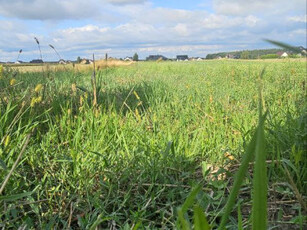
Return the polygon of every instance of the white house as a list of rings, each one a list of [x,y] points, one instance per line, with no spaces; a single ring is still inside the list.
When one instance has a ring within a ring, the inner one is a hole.
[[[289,56],[285,51],[281,56],[283,58],[285,58]]]

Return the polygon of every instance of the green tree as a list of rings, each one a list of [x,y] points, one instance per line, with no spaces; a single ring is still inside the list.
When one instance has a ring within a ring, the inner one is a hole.
[[[133,56],[133,61],[138,61],[139,59],[138,58],[138,54],[136,52]]]
[[[249,59],[249,51],[243,51],[241,54],[241,59]]]
[[[77,58],[77,63],[80,63],[81,61],[81,59],[79,55]]]

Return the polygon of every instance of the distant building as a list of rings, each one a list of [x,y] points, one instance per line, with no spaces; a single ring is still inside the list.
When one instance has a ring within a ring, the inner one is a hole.
[[[235,59],[235,55],[231,54],[227,54],[226,57],[226,58],[231,59]]]
[[[307,52],[306,48],[302,47],[304,46],[300,46],[298,47],[301,53],[303,54],[307,54]]]
[[[15,63],[15,64],[19,64],[24,63],[23,61],[19,60],[18,59]]]
[[[133,61],[133,58],[131,57],[127,57],[123,60],[126,61]]]
[[[42,59],[32,59],[34,60],[30,61],[30,63],[44,63]]]
[[[61,59],[60,59],[58,63],[61,64],[67,64],[65,60]]]
[[[176,57],[177,61],[181,61],[188,60],[188,58],[189,60],[188,55],[177,55]]]
[[[281,56],[283,58],[285,58],[289,56],[285,51]]]
[[[81,60],[80,64],[92,64],[93,62],[93,61],[89,59],[85,59],[85,58]]]
[[[150,56],[146,57],[146,61],[152,61],[163,60],[167,60],[169,59],[162,55],[148,55]]]

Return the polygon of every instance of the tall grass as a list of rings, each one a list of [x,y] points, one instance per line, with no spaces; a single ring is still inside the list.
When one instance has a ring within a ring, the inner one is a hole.
[[[180,218],[187,222],[187,226],[196,228],[204,225],[216,228],[225,222],[225,228],[237,228],[239,222],[243,228],[251,228],[250,215],[246,210],[251,210],[250,193],[253,179],[248,169],[252,167],[248,163],[253,157],[244,153],[254,152],[257,141],[262,140],[262,130],[253,139],[253,134],[264,118],[258,119],[258,76],[264,65],[258,62],[213,61],[192,63],[173,63],[169,62],[149,63],[113,68],[101,69],[96,72],[97,82],[97,108],[92,110],[93,98],[91,92],[91,71],[46,71],[43,79],[40,73],[20,73],[14,77],[17,83],[10,85],[13,73],[5,71],[0,83],[0,178],[2,183],[12,168],[14,169],[3,190],[0,200],[2,225],[6,228],[17,228],[23,226],[30,228],[84,229],[94,227],[107,228],[142,229],[177,228],[177,207],[181,208]],[[268,111],[265,128],[267,159],[277,163],[270,163],[267,171],[269,191],[276,199],[297,200],[297,196],[280,166],[280,162],[291,162],[285,165],[299,194],[304,198],[306,185],[304,180],[306,162],[303,157],[304,123],[303,116],[306,106],[303,84],[306,73],[304,62],[267,63],[266,75],[263,79],[263,96]],[[297,219],[272,218],[269,214],[268,226],[289,226],[296,227],[303,222],[303,211],[299,202],[295,202],[291,208]],[[247,173],[239,184],[231,178],[239,163]],[[237,188],[237,196],[230,194],[234,200],[238,198],[239,202],[234,202],[234,208],[227,208],[230,187]],[[25,138],[35,128],[28,145],[19,161],[15,161],[21,151]],[[187,204],[185,201],[193,187],[199,184],[203,185],[196,191]],[[32,99],[43,95],[44,99],[31,106]],[[34,91],[38,84],[45,85],[43,92]],[[277,207],[287,215],[289,209],[282,207]],[[258,181],[263,176],[254,174],[254,180]],[[255,168],[260,166],[256,156]],[[208,225],[202,220],[206,214]],[[236,211],[240,202],[240,215]],[[220,218],[227,213],[230,218]],[[271,196],[267,204],[272,205]],[[256,155],[264,152],[258,149]],[[265,158],[260,155],[260,163]],[[259,218],[253,214],[252,219]],[[188,218],[193,212],[193,218]]]

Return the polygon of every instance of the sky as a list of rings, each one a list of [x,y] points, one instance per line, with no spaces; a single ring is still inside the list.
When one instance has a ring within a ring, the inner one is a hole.
[[[271,39],[297,46],[306,46],[306,0],[185,0],[52,0],[0,0],[0,61],[17,61],[18,51],[22,49],[19,59],[25,61],[29,61],[40,57],[34,37],[39,40],[44,61],[59,60],[58,56],[48,45],[53,45],[64,60],[76,60],[78,56],[85,58],[90,58],[94,52],[97,59],[103,58],[106,52],[110,57],[123,58],[138,53],[139,57],[143,59],[150,54],[160,54],[170,58],[183,54],[196,57],[204,57],[209,53],[225,51],[246,50],[265,48],[274,48],[262,39]]]

